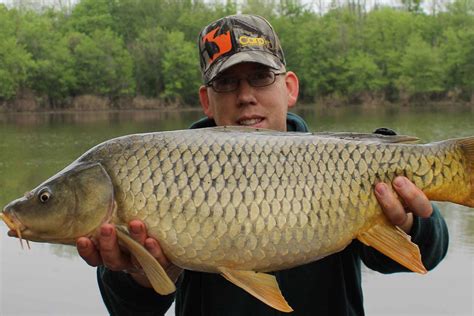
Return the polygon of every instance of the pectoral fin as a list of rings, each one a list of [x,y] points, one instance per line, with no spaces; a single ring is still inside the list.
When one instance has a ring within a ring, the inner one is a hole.
[[[375,225],[360,233],[357,237],[361,242],[376,249],[400,264],[413,271],[422,274],[428,273],[421,260],[421,255],[418,246],[412,242],[410,236],[405,233],[404,231],[388,222],[385,218],[379,220]]]
[[[276,309],[283,312],[292,312],[293,310],[288,304],[281,292],[275,277],[273,275],[251,271],[234,270],[222,267],[218,269],[226,279],[237,286],[243,289],[263,302]]]
[[[141,245],[128,235],[130,234],[123,227],[117,226],[117,237],[136,258],[140,264],[156,292],[162,295],[167,295],[173,293],[176,289],[175,285],[163,268],[155,258]]]

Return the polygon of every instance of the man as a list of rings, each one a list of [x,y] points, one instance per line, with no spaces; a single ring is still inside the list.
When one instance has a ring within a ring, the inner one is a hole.
[[[270,24],[260,16],[238,15],[223,18],[205,27],[199,36],[199,49],[204,84],[199,91],[200,102],[207,117],[194,124],[191,128],[198,128],[219,125],[244,125],[284,131],[307,131],[307,126],[301,118],[288,112],[296,103],[298,95],[298,79],[295,73],[286,70],[285,61],[279,41]],[[137,267],[136,261],[118,247],[114,226],[106,223],[102,226],[95,243],[86,238],[80,238],[77,242],[78,251],[87,263],[98,267],[98,279],[101,292],[109,312],[116,315],[163,315],[176,298],[176,314],[182,315],[274,315],[278,313],[219,275],[189,271],[183,271],[168,261],[156,240],[147,236],[145,225],[139,221],[132,221],[129,226],[132,237],[144,246],[160,263],[177,284],[177,293],[166,296],[162,296],[154,292],[147,278]],[[275,273],[283,294],[298,315],[364,315],[360,270],[361,260],[369,267],[384,273],[398,272],[407,270],[370,247],[354,240],[347,248],[340,252],[309,264]],[[428,269],[433,269],[446,254],[448,234],[444,220],[422,192],[405,177],[397,177],[392,184],[399,196],[400,201],[387,185],[379,182],[375,191],[380,204],[389,220],[410,234],[421,250],[424,264]]]

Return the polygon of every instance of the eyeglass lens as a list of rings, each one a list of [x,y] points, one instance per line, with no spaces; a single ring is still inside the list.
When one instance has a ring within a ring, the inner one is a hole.
[[[276,76],[282,73],[275,73],[271,71],[260,71],[248,75],[246,78],[242,78],[227,76],[220,77],[211,82],[213,89],[217,92],[229,92],[237,90],[241,80],[246,80],[250,86],[255,87],[264,87],[272,84],[276,81]]]

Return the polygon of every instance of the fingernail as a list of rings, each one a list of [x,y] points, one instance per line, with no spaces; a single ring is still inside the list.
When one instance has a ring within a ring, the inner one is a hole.
[[[131,226],[130,228],[132,232],[132,233],[136,234],[140,234],[142,232],[142,228],[141,225],[133,225],[135,226]]]
[[[102,227],[101,230],[101,235],[104,237],[110,237],[112,234],[112,229],[109,227]]]
[[[81,249],[86,249],[87,247],[87,242],[85,240],[81,239],[79,239],[78,241],[77,239],[77,244],[76,246]]]
[[[145,248],[150,251],[155,249],[156,247],[156,241],[155,241],[151,239],[147,239],[146,241],[145,239]]]
[[[383,183],[376,185],[375,189],[378,194],[382,196],[386,194],[387,190],[386,185]]]
[[[404,186],[406,182],[404,177],[396,177],[393,182],[393,185],[400,188]]]

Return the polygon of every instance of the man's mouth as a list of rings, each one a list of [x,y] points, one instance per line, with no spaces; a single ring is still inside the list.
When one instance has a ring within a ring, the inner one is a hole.
[[[244,126],[251,126],[256,125],[262,122],[263,120],[263,118],[251,118],[247,119],[242,119],[238,121],[238,124]]]

